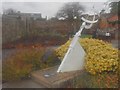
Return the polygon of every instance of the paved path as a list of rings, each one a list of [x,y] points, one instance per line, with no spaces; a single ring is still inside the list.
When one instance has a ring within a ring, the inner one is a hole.
[[[120,44],[118,40],[112,40],[111,43],[112,44],[114,48],[119,48],[120,46]]]
[[[2,84],[2,88],[45,88],[43,86],[37,83],[32,80],[26,80],[22,81],[14,82],[10,83],[6,83]]]

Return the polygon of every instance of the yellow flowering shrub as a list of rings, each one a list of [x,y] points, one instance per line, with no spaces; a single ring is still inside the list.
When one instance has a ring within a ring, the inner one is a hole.
[[[62,60],[64,56],[67,51],[71,41],[71,39],[69,40],[63,45],[62,45],[55,50],[55,52],[58,57],[58,58]]]
[[[86,53],[85,60],[85,69],[92,74],[94,74],[103,72],[107,72],[111,71],[113,72],[117,70],[118,68],[118,59],[119,61],[118,54],[118,50],[112,47],[112,45],[101,40],[94,39],[90,38],[91,39],[87,38],[82,38],[84,39],[80,39],[80,42]],[[64,56],[67,51],[71,41],[71,39],[69,40],[63,45],[56,49],[56,51],[55,51],[57,56],[62,60]]]

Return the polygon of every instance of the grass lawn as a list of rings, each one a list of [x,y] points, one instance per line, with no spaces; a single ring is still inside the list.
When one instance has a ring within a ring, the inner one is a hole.
[[[79,37],[84,38],[92,38],[92,35],[86,34],[81,34],[81,36]]]

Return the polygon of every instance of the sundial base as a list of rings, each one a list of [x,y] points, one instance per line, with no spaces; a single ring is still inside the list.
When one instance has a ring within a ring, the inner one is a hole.
[[[72,87],[72,83],[74,79],[75,78],[80,75],[80,73],[83,71],[77,71],[67,72],[61,73],[57,73],[58,66],[54,66],[56,67],[53,67],[45,69],[32,72],[31,75],[32,79],[44,86],[44,87],[49,88],[58,88],[63,87],[61,88],[65,87],[63,88],[68,87]]]

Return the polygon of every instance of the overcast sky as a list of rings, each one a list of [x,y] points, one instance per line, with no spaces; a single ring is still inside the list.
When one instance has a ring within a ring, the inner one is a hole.
[[[2,7],[3,11],[5,9],[12,8],[19,11],[23,12],[34,13],[41,13],[43,17],[47,16],[50,17],[55,16],[55,15],[60,8],[66,3],[68,2],[8,2],[8,0],[6,2],[2,2]],[[105,2],[105,1],[109,1],[107,0],[101,0],[101,2],[82,2],[79,0],[81,5],[85,7],[86,12],[92,13],[93,12],[93,8],[92,8],[94,4],[95,10],[96,12],[97,10],[97,12],[104,8]]]

